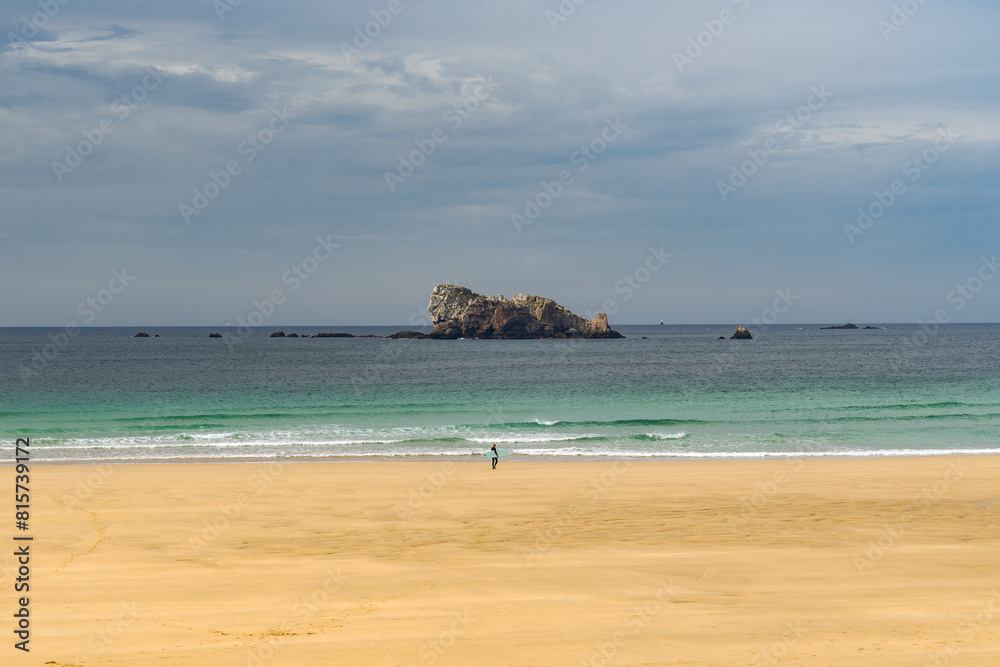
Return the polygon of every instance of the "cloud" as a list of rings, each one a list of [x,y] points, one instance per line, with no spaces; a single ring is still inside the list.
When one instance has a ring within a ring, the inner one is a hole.
[[[149,272],[106,324],[144,321],[144,317],[189,324],[232,318],[321,233],[341,238],[345,251],[286,313],[336,313],[339,323],[402,323],[439,279],[460,279],[479,291],[549,293],[586,310],[654,246],[674,252],[674,265],[622,308],[617,321],[734,321],[742,311],[759,312],[781,287],[803,292],[795,312],[822,321],[869,318],[915,320],[934,299],[933,275],[942,289],[998,240],[996,49],[991,31],[998,9],[980,2],[926,5],[886,42],[877,25],[892,9],[857,0],[826,6],[779,3],[585,3],[553,28],[546,14],[560,5],[547,0],[409,1],[388,21],[379,2],[364,6],[315,2],[240,4],[220,19],[209,3],[190,0],[133,7],[99,0],[68,4],[41,26],[31,25],[35,4],[4,20],[0,56],[0,204],[5,213],[0,262],[6,272],[28,271],[40,261],[52,268],[3,314],[6,324],[61,324],[67,289],[128,260]],[[843,229],[874,196],[902,176],[905,163],[932,146],[937,129],[950,127],[961,137],[864,236],[849,244]],[[566,169],[574,180],[522,235],[510,220]],[[188,226],[178,208],[236,160],[239,172]],[[617,117],[629,128],[583,169],[572,161]],[[725,202],[718,189],[771,139],[777,145]],[[394,192],[385,181],[430,140],[434,148]],[[824,85],[833,96],[790,126],[779,125]],[[913,292],[887,299],[870,286],[889,272]],[[964,317],[990,320],[1000,297],[984,293]],[[674,56],[688,49],[691,39],[705,43],[694,62],[679,70]],[[283,108],[295,116],[286,129],[269,137],[269,120]],[[54,166],[79,150],[90,151],[61,181]],[[250,162],[240,146],[267,139]],[[487,79],[498,84],[486,100],[474,96]],[[7,39],[24,28],[23,18],[35,29],[30,39]],[[345,280],[364,296],[344,297]],[[718,31],[723,8],[735,18]]]
[[[115,39],[127,39],[136,35],[140,34],[139,32],[116,24],[114,24],[105,29],[110,33],[106,35],[90,37],[83,40],[84,41],[105,41]]]

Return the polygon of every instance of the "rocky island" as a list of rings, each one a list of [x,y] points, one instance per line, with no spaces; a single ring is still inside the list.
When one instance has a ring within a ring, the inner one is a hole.
[[[742,325],[738,325],[730,339],[747,340],[752,340],[752,336],[748,329]]]
[[[526,294],[518,294],[509,300],[502,296],[489,297],[478,294],[465,287],[440,283],[434,288],[428,308],[435,329],[427,335],[401,331],[398,337],[442,339],[475,338],[486,339],[609,339],[624,338],[620,333],[610,328],[605,313],[598,313],[593,319],[588,320],[571,312],[550,299]]]
[[[825,327],[819,327],[823,330],[842,329],[859,329],[856,325],[852,323],[848,323],[843,325],[836,325]]]

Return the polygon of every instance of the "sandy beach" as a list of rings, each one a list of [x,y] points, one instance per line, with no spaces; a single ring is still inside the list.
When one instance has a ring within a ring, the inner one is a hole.
[[[504,459],[494,472],[487,460],[143,465],[32,466],[30,654],[12,649],[12,592],[5,596],[7,624],[4,665],[420,665],[1000,665],[1000,457],[934,457],[913,459],[697,462],[530,462]],[[16,559],[8,548],[2,562],[5,581],[16,577]],[[12,511],[3,513],[4,534],[16,534]]]

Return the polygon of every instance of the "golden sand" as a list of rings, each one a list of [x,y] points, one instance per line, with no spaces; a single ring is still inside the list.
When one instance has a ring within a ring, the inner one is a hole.
[[[705,462],[523,462],[504,458],[495,472],[487,462],[341,462],[80,466],[32,466],[30,654],[13,649],[15,620],[5,611],[3,665],[241,665],[515,665],[999,665],[1000,653],[1000,456],[907,459]],[[10,591],[18,566],[10,548],[3,559],[5,589]],[[12,497],[0,527],[14,536]],[[17,609],[11,591],[3,609]]]

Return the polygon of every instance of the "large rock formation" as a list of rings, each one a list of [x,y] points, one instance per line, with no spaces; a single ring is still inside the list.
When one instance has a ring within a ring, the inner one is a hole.
[[[587,320],[571,312],[550,299],[526,294],[518,294],[509,300],[502,296],[486,297],[461,286],[441,284],[434,288],[428,309],[435,327],[429,338],[450,339],[465,338],[520,339],[555,338],[623,338],[621,334],[610,328],[605,314],[599,312],[593,320]]]
[[[738,325],[731,339],[751,340],[752,336],[748,329],[747,329],[742,325]]]

